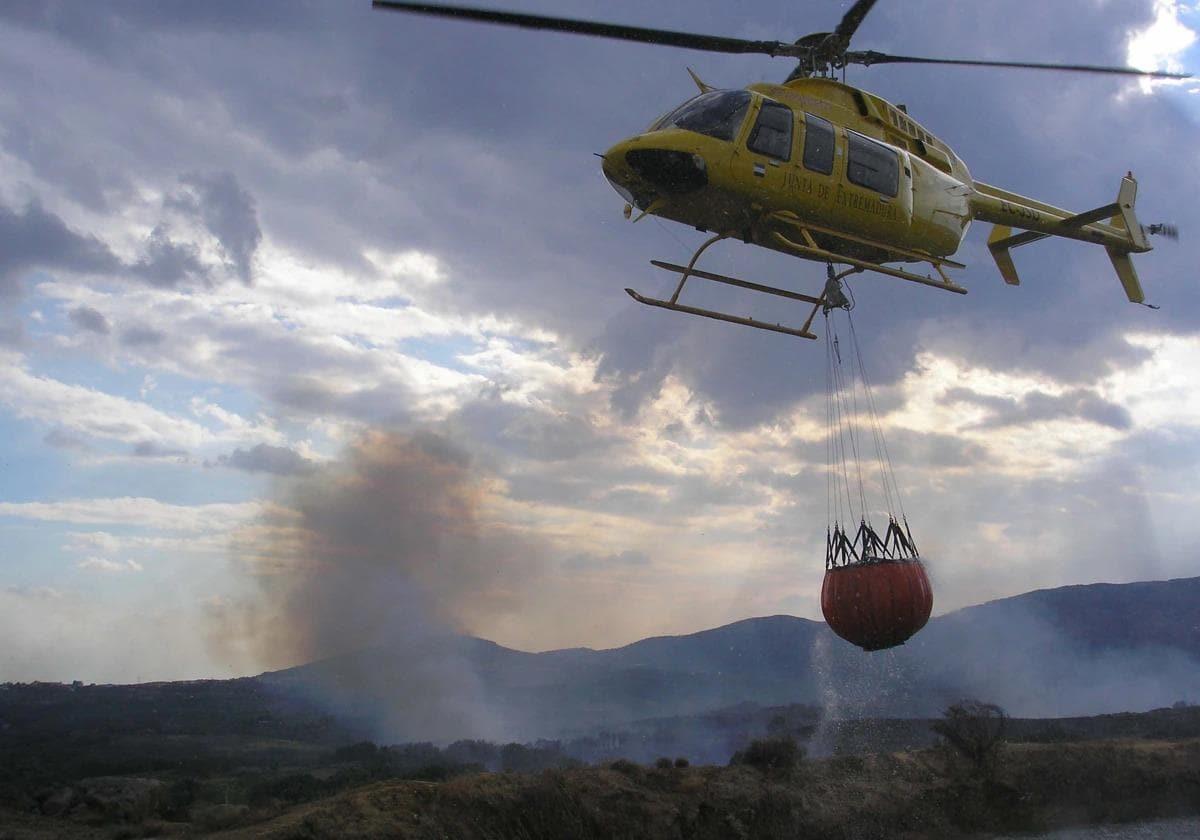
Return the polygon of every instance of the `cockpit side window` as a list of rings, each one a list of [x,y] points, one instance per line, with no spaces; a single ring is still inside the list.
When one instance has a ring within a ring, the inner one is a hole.
[[[655,131],[673,127],[691,131],[725,141],[732,141],[741,125],[749,108],[751,96],[746,90],[732,91],[712,91],[695,97],[660,119],[651,126],[650,130]]]
[[[895,197],[898,193],[899,171],[899,163],[897,154],[894,150],[854,132],[847,132],[848,141],[848,160],[847,177],[850,182],[876,191],[884,195]]]
[[[785,162],[790,159],[794,118],[793,112],[787,106],[771,101],[764,101],[754,126],[747,140],[747,147],[751,150]]]
[[[832,124],[825,119],[805,113],[806,124],[803,163],[806,169],[828,175],[832,173],[833,167],[835,135]]]

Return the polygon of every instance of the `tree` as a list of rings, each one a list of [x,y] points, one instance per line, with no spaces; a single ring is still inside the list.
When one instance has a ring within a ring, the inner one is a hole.
[[[763,772],[789,777],[804,759],[804,749],[791,737],[776,737],[772,738],[752,740],[745,749],[735,753],[730,761],[730,765],[744,765],[753,767]]]
[[[1003,709],[997,705],[974,700],[963,700],[948,707],[943,714],[943,718],[932,725],[933,731],[941,737],[943,745],[965,760],[972,773],[989,779],[994,774],[1005,740],[1008,718]]]

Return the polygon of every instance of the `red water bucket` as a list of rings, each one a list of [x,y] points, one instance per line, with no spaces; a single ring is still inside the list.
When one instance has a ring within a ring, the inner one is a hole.
[[[867,651],[879,650],[901,645],[925,625],[932,611],[932,590],[921,560],[888,559],[830,568],[826,571],[821,594],[821,606],[826,621],[837,635]]]

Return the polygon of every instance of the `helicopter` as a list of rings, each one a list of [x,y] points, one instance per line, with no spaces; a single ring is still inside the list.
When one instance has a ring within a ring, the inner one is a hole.
[[[713,88],[688,69],[699,93],[601,155],[603,174],[625,202],[625,218],[662,217],[710,233],[685,266],[654,259],[651,264],[679,276],[672,296],[662,300],[625,289],[638,303],[813,340],[811,326],[818,312],[850,306],[840,282],[849,275],[869,271],[958,294],[968,292],[946,272],[967,267],[953,259],[974,219],[993,224],[987,246],[1005,283],[1021,284],[1011,250],[1054,235],[1104,246],[1128,301],[1149,306],[1130,255],[1150,251],[1149,234],[1178,237],[1171,224],[1141,225],[1135,214],[1137,182],[1131,171],[1121,179],[1115,200],[1084,212],[1074,212],[973,179],[963,159],[901,106],[844,82],[846,66],[902,63],[1036,69],[1180,79],[1189,75],[1121,67],[916,57],[850,49],[850,40],[878,0],[856,0],[831,32],[816,32],[792,42],[758,41],[495,10],[389,0],[372,0],[378,9],[724,53],[759,54],[794,59],[797,65],[782,83],[758,83],[734,90]],[[826,283],[820,294],[810,295],[698,269],[697,263],[706,249],[727,238],[826,264]],[[679,303],[686,283],[694,278],[811,304],[809,315],[799,328]]]

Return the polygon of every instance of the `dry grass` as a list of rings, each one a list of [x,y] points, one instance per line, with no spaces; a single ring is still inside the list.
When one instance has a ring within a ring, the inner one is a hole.
[[[692,840],[807,838],[839,840],[957,837],[973,831],[1022,829],[1200,813],[1200,740],[1181,742],[1120,742],[1011,746],[1006,750],[995,780],[983,781],[959,775],[934,751],[807,762],[789,779],[744,766],[664,768],[623,765],[528,774],[480,774],[440,783],[388,782],[374,784],[292,810],[271,821],[229,832],[220,836],[277,838],[392,837],[408,840],[516,840],[688,838]]]

